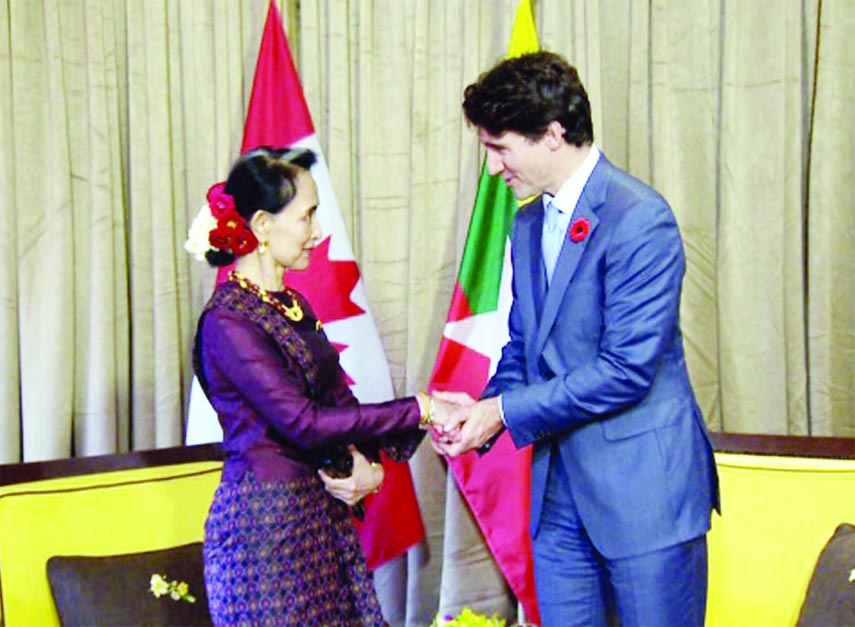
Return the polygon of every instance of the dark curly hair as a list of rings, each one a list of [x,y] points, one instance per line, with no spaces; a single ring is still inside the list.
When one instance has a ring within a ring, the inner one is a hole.
[[[470,124],[484,129],[492,135],[498,136],[507,131],[514,131],[533,141],[542,137],[550,123],[555,120],[562,124],[565,130],[564,138],[569,143],[580,146],[593,143],[593,129],[589,100],[576,69],[558,54],[542,51],[503,61],[479,77],[478,81],[466,87],[462,106],[466,117]]]
[[[300,172],[308,171],[317,159],[315,153],[306,148],[285,148],[259,147],[243,154],[234,162],[223,190],[234,198],[236,211],[248,222],[259,209],[275,214],[279,213],[296,195],[296,181]],[[212,266],[224,266],[233,262],[236,257],[230,250],[211,250],[205,256]]]

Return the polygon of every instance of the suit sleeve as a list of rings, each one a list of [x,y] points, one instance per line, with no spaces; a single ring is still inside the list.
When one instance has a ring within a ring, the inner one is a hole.
[[[630,208],[616,224],[605,254],[603,324],[598,352],[592,361],[551,380],[510,391],[503,397],[506,420],[516,445],[522,446],[565,430],[581,423],[611,416],[643,400],[650,389],[664,354],[676,339],[681,284],[685,266],[682,245],[676,223],[666,203],[660,199],[648,199]]]
[[[285,358],[263,330],[245,319],[220,312],[210,312],[205,318],[202,331],[205,370],[215,369],[218,378],[228,380],[231,391],[228,395],[219,395],[218,404],[247,404],[284,438],[302,448],[313,449],[359,442],[418,429],[419,407],[415,398],[361,405],[351,400],[335,407],[320,406],[308,396],[298,365]]]

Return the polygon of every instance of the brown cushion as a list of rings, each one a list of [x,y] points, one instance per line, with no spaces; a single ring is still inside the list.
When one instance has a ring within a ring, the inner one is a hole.
[[[167,549],[131,554],[101,557],[83,556],[53,556],[47,562],[47,574],[62,627],[79,626],[91,627],[99,625],[122,627],[143,626],[192,626],[211,625],[204,583],[202,549],[200,542]],[[156,598],[149,589],[151,577],[156,572],[169,581],[187,582],[188,593],[195,597],[195,603],[173,599],[167,595]]]
[[[855,625],[855,582],[849,582],[849,575],[855,567],[855,526],[848,524],[840,524],[820,555],[810,581],[806,597],[801,609],[798,623],[799,627],[839,627]]]

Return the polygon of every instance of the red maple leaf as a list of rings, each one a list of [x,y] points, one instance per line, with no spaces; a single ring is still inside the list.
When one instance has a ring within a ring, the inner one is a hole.
[[[330,237],[326,237],[312,252],[308,269],[300,271],[287,271],[285,279],[285,283],[305,296],[309,302],[316,316],[324,324],[362,314],[364,310],[352,301],[350,297],[360,277],[358,266],[354,260],[344,261],[330,260],[329,255]]]

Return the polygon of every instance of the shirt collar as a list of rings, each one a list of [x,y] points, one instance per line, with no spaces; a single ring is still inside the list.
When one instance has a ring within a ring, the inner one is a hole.
[[[554,196],[544,193],[543,202],[544,207],[550,202],[563,214],[572,214],[585,186],[597,163],[601,154],[595,144],[591,144],[590,150],[580,166],[560,188]]]

